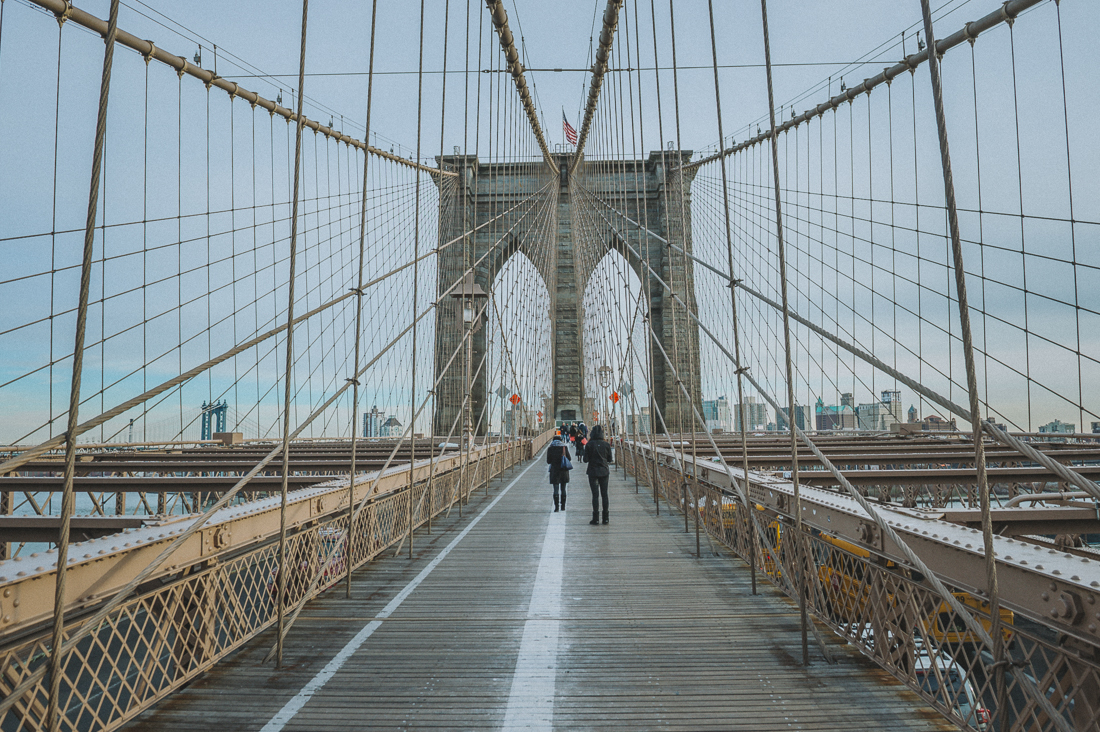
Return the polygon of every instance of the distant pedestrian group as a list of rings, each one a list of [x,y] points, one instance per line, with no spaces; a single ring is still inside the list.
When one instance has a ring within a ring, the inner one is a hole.
[[[568,428],[564,427],[556,433],[547,450],[546,460],[549,465],[549,481],[553,487],[554,512],[565,510],[570,471],[573,467],[570,455],[576,455],[577,459],[587,463],[587,474],[592,495],[592,525],[609,524],[608,482],[613,455],[611,446],[605,439],[602,426],[597,424],[589,431],[585,423],[573,423]]]

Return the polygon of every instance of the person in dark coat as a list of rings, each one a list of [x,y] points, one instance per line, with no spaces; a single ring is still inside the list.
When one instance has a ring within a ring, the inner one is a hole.
[[[580,454],[581,443],[579,442],[580,436],[580,432],[575,422],[569,427],[568,436],[569,441],[573,443],[577,449],[578,456],[582,455]]]
[[[553,487],[554,511],[564,510],[566,503],[566,487],[569,481],[569,470],[562,468],[562,457],[570,458],[570,452],[559,431],[548,447],[546,460],[549,465],[549,480]]]
[[[590,438],[585,447],[583,460],[588,464],[587,471],[592,497],[593,515],[590,524],[595,525],[600,523],[600,501],[602,497],[602,522],[605,526],[609,523],[608,484],[613,453],[611,446],[604,438],[602,425],[597,424],[592,428]]]

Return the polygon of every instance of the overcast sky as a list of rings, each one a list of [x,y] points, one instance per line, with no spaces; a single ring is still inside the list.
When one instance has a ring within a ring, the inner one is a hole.
[[[1005,26],[978,40],[977,106],[973,103],[968,49],[955,49],[945,61],[949,121],[962,206],[973,206],[973,124],[975,108],[983,111],[983,209],[1015,213],[1021,188],[1028,213],[1066,220],[1065,141],[1055,7],[1048,1],[1018,21],[1015,90]],[[422,46],[419,2],[379,2],[372,142],[411,158],[418,147],[425,161],[456,146],[488,155],[492,80],[514,94],[504,75],[480,73],[500,62],[482,0],[426,0]],[[868,0],[801,2],[774,0],[769,8],[776,102],[782,119],[821,103],[844,82],[851,87],[899,60],[916,49],[915,30],[920,27],[920,1]],[[119,27],[190,60],[201,50],[201,66],[291,107],[297,78],[302,6],[291,2],[125,0]],[[706,0],[677,0],[674,5],[677,77],[672,76],[673,47],[668,1],[624,4],[612,66],[661,66],[662,99],[658,109],[652,70],[644,71],[639,153],[655,149],[680,136],[681,147],[704,152],[718,141]],[[0,53],[0,93],[19,114],[0,121],[0,168],[22,172],[0,181],[0,239],[50,230],[49,210],[34,198],[49,190],[57,26],[49,17],[9,0]],[[550,145],[562,143],[561,112],[580,128],[594,42],[606,0],[531,2],[505,0],[511,27],[521,48]],[[361,138],[366,114],[370,3],[314,0],[310,8],[306,66],[306,114]],[[1087,172],[1100,166],[1094,133],[1100,98],[1089,76],[1092,49],[1100,21],[1100,2],[1065,0],[1061,3],[1074,172],[1075,220],[1100,223],[1100,192]],[[767,120],[760,5],[748,0],[714,0],[721,83],[725,138],[745,139]],[[1093,270],[1073,270],[1070,259],[1100,266],[1100,224],[1081,224],[1073,255],[1064,231],[1033,218],[1028,248],[1054,253],[1053,258],[1032,265],[1028,288],[1063,298],[1075,276],[1080,304],[1100,311]],[[61,98],[95,101],[102,47],[90,34],[70,26],[65,32],[67,55]],[[1092,358],[1100,358],[1100,318],[1073,322],[1029,299],[1030,331],[1072,346],[1076,337]],[[1038,339],[1031,366],[1051,384],[1069,374],[1064,390],[1074,398],[1034,416],[1033,427],[1055,416],[1084,422],[1074,402],[1078,385],[1100,375],[1094,366],[1043,358]],[[1001,6],[992,0],[938,0],[936,30],[942,37]],[[141,63],[121,64],[112,91],[112,110],[138,105]],[[86,161],[91,116],[82,115],[83,130],[58,135],[61,158]],[[922,185],[939,186],[934,125],[922,126]],[[87,192],[86,175],[60,170],[59,199],[77,200]],[[174,75],[159,73],[151,91],[163,108],[175,104]],[[1009,322],[1022,322],[1020,304],[990,292],[989,308],[999,307]],[[992,243],[1015,236],[1007,219],[1004,226],[987,220],[983,236]],[[198,117],[201,85],[190,79],[181,103]],[[1024,180],[1017,186],[1014,113],[1018,113]],[[1015,277],[1016,260],[990,260],[990,274]],[[108,0],[87,0],[76,4],[96,16],[107,17]],[[1022,389],[996,397],[1019,417]],[[127,206],[113,183],[113,216]],[[444,41],[447,47],[447,101],[443,104]],[[425,73],[419,97],[417,72],[421,46]],[[921,115],[930,109],[926,86],[922,86]],[[964,220],[964,237],[978,239],[978,233]],[[79,206],[61,213],[82,222]],[[1096,410],[1094,390],[1085,389],[1084,399]],[[174,129],[152,131],[171,143]],[[78,124],[63,114],[60,127]],[[417,135],[418,100],[423,120]]]

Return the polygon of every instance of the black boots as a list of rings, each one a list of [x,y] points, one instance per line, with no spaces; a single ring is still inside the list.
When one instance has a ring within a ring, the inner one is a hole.
[[[602,522],[605,526],[609,524],[609,512],[605,510],[602,515]]]
[[[559,512],[559,498],[556,494],[554,497],[554,512]]]
[[[593,511],[593,517],[591,521],[590,520],[590,525],[598,525],[599,523],[599,514],[597,511]]]
[[[560,507],[562,511],[564,511],[566,506],[566,495],[563,490],[561,497],[560,498]]]

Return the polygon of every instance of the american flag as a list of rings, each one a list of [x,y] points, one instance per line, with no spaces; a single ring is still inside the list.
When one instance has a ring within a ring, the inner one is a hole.
[[[563,128],[565,136],[568,142],[573,145],[577,145],[577,132],[568,121],[563,111]]]

